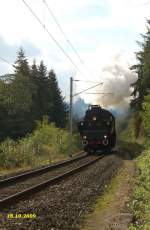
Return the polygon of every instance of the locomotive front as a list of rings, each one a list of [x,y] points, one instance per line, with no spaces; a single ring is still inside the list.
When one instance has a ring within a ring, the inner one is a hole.
[[[89,152],[94,152],[98,150],[107,151],[112,149],[115,146],[116,142],[115,120],[114,116],[108,111],[104,109],[103,109],[98,105],[93,105],[89,107],[89,108],[86,112],[84,119],[78,123],[78,129],[82,139],[84,147],[84,151]]]

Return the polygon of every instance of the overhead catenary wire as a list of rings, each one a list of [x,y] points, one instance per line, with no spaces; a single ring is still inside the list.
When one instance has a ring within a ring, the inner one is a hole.
[[[48,34],[49,36],[55,43],[64,54],[75,68],[81,75],[85,76],[80,70],[78,67],[71,58],[66,52],[64,49],[60,44],[50,32],[47,28],[42,22],[40,19],[35,13],[29,5],[25,0],[22,0],[22,1],[29,10],[39,23],[44,29]]]
[[[5,59],[6,58],[0,57],[0,58],[1,60],[9,65],[13,67],[14,66]]]
[[[80,56],[77,51],[72,44],[68,38],[66,34],[62,28],[62,27],[58,21],[52,10],[48,4],[47,4],[46,0],[43,0],[43,2],[47,8],[50,14],[54,20],[60,30],[67,42],[78,57],[81,63],[84,64],[84,62]]]
[[[79,92],[73,95],[73,97],[83,93],[91,89],[103,84],[101,81],[99,84],[98,82],[98,84],[93,86],[89,88]]]
[[[106,93],[100,92],[102,93],[84,93],[87,94],[96,94],[109,95],[113,95],[115,93]]]
[[[71,41],[70,41],[68,37],[64,31],[62,27],[58,21],[58,20],[54,14],[52,10],[46,1],[47,0],[43,0],[43,2],[48,10],[50,14],[54,20],[56,24],[60,30],[64,37],[66,41],[72,49],[82,64],[82,66],[83,64],[85,68],[86,66],[86,70],[91,73],[89,74],[92,75],[92,73],[90,72],[85,64],[85,63],[74,46],[73,45]]]
[[[82,80],[73,79],[73,81],[78,82],[93,83],[99,83],[101,82],[94,81]],[[102,83],[103,83],[103,82],[102,81]]]

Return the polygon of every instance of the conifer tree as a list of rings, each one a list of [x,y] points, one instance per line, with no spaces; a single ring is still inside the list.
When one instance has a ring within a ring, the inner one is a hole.
[[[34,90],[33,99],[32,114],[34,118],[32,119],[36,120],[40,120],[39,104],[39,96],[38,98],[39,94],[38,96],[39,87],[38,76],[39,76],[38,67],[36,64],[36,62],[34,58],[33,63],[30,69],[30,77],[32,82],[34,86],[35,92]]]
[[[20,49],[18,53],[17,58],[17,59],[14,66],[15,70],[16,75],[17,74],[21,74],[20,73],[25,76],[29,76],[30,69],[28,63],[27,59],[26,59],[24,50],[21,48]]]
[[[10,89],[9,98],[10,104],[8,108],[9,119],[8,120],[8,124],[10,131],[10,136],[16,137],[20,136],[24,136],[27,132],[31,132],[33,128],[33,122],[34,118],[33,113],[34,97],[33,97],[36,92],[36,89],[30,77],[30,68],[27,60],[24,53],[23,49],[21,48],[18,53],[17,59],[14,66],[15,68],[15,77],[11,83],[10,85]]]
[[[38,79],[37,83],[38,89],[38,107],[40,118],[41,120],[44,115],[48,115],[48,100],[50,103],[50,98],[48,98],[49,96],[48,97],[47,83],[48,79],[47,78],[47,69],[43,62],[44,61],[41,61],[39,66],[38,67]]]
[[[138,111],[142,109],[142,105],[144,98],[144,96],[146,96],[148,91],[150,88],[150,20],[147,20],[147,31],[145,35],[142,35],[143,39],[143,42],[138,42],[139,46],[140,44],[141,49],[140,51],[136,53],[137,62],[138,62],[137,64],[132,66],[130,70],[134,70],[137,74],[138,77],[136,82],[131,85],[131,86],[133,89],[131,96],[133,96],[133,98],[131,101],[131,107],[136,111]]]
[[[48,75],[49,82],[51,95],[51,99],[53,103],[52,108],[51,120],[55,122],[57,126],[61,127],[65,127],[66,123],[66,115],[64,99],[61,94],[61,90],[59,89],[58,84],[55,73],[53,70],[51,70]]]
[[[14,138],[22,137],[33,130],[38,120],[42,120],[44,116],[47,116],[50,122],[55,122],[56,126],[61,127],[65,127],[66,121],[66,116],[64,98],[62,97],[54,71],[52,69],[48,74],[47,68],[41,60],[39,67],[34,60],[32,66],[29,66],[28,61],[22,48],[21,48],[18,53],[16,61],[14,65],[15,70],[13,74],[7,74],[0,78],[0,128],[0,140],[7,136]]]

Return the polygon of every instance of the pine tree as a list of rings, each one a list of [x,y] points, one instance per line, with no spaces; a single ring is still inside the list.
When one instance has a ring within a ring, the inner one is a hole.
[[[48,75],[50,91],[51,95],[51,99],[53,103],[52,107],[51,120],[51,121],[55,122],[56,126],[61,127],[65,127],[66,123],[66,109],[64,101],[64,99],[61,94],[61,90],[59,89],[58,84],[56,77],[56,76],[53,70],[51,70]]]
[[[27,59],[26,59],[24,50],[21,48],[20,49],[18,53],[17,59],[14,66],[15,70],[16,75],[17,74],[21,74],[20,73],[25,76],[29,76],[30,70]]]
[[[144,96],[146,96],[148,91],[150,88],[150,27],[150,20],[147,20],[147,31],[145,35],[142,35],[144,41],[142,42],[138,42],[141,48],[141,51],[137,52],[136,57],[138,62],[137,64],[132,66],[131,69],[132,70],[133,70],[137,73],[138,77],[137,81],[130,86],[133,87],[133,91],[131,95],[134,98],[131,100],[131,104],[130,104],[133,109],[137,111],[142,109],[142,105],[144,98]]]
[[[6,85],[4,81],[0,80],[0,141],[4,139],[5,136],[6,138],[7,134],[7,128],[6,130],[7,124],[7,105],[6,107],[8,99],[7,95],[6,91],[7,92],[6,88],[8,85],[8,84]]]
[[[30,74],[32,80],[36,82],[34,83],[36,83],[39,73],[38,72],[38,68],[36,64],[36,60],[34,58],[33,63],[31,67]]]
[[[17,59],[14,66],[15,68],[15,77],[11,83],[10,86],[9,98],[10,104],[8,110],[9,118],[8,116],[9,136],[17,137],[22,136],[23,136],[27,133],[32,131],[34,125],[33,124],[34,116],[33,116],[34,94],[36,94],[36,89],[34,84],[30,76],[30,68],[27,60],[24,53],[23,49],[20,49],[18,53]]]
[[[39,87],[39,82],[38,78],[39,76],[38,67],[37,67],[35,59],[34,58],[33,63],[30,69],[30,77],[35,89],[34,92],[32,99],[33,99],[32,114],[34,122],[35,121],[40,120],[39,104],[39,99],[38,95]]]
[[[52,69],[48,74],[47,69],[42,60],[39,67],[34,60],[31,68],[29,65],[23,49],[20,49],[17,56],[17,59],[14,65],[15,69],[14,74],[7,74],[4,76],[0,77],[0,128],[0,140],[7,136],[14,138],[22,137],[33,130],[37,121],[42,120],[44,116],[47,116],[50,122],[54,122],[59,127],[65,127],[66,121],[66,116],[64,98],[62,97],[54,71]]]
[[[49,98],[47,86],[47,80],[48,82],[47,75],[47,69],[43,62],[44,61],[41,61],[39,66],[38,69],[38,77],[37,81],[38,91],[38,107],[40,119],[44,118],[43,117],[43,116],[48,115],[48,101],[50,100]]]

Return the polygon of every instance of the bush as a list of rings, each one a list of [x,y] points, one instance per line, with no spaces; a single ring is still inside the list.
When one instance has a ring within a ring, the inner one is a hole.
[[[134,189],[132,205],[132,208],[134,219],[133,223],[130,229],[133,229],[133,227],[136,229],[150,229],[150,149],[148,149],[143,152],[142,156],[139,157],[137,165],[139,170],[139,176],[138,176],[136,185]]]
[[[143,111],[142,115],[143,121],[143,125],[145,137],[145,143],[149,145],[150,143],[150,103],[146,102],[144,103],[143,104]]]
[[[38,166],[42,164],[46,164],[67,157],[68,147],[68,132],[65,130],[58,128],[57,129],[53,123],[49,124],[46,118],[45,120],[44,118],[43,122],[39,122],[35,131],[31,134],[17,141],[16,142],[11,139],[7,139],[3,142],[0,145],[0,166],[1,168],[5,168],[24,167],[29,166],[33,167],[34,166]],[[77,140],[77,136],[74,135],[73,138],[72,146],[73,152],[74,152],[78,151]]]
[[[130,139],[130,142],[135,142],[136,141],[135,134],[134,120],[133,116],[132,118],[130,118],[127,128],[121,133],[120,138],[121,140],[125,141],[129,141]]]
[[[144,97],[144,101],[142,105],[142,113],[141,111],[137,117],[136,115],[136,126],[138,131],[139,129],[142,135],[140,135],[140,139],[143,139],[143,145],[145,149],[140,157],[138,157],[137,162],[137,166],[139,173],[135,186],[133,194],[133,198],[131,206],[132,207],[133,215],[133,222],[129,229],[133,230],[134,229],[150,229],[150,92],[148,92],[147,96]]]

